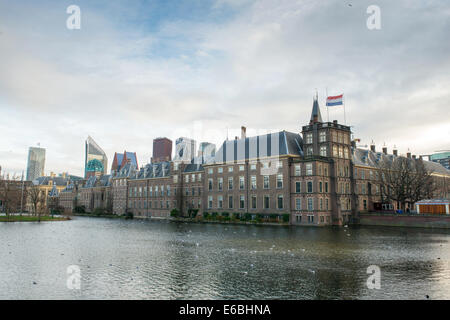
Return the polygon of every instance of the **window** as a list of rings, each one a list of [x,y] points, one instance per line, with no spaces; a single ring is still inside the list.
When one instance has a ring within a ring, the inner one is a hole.
[[[189,194],[189,189],[187,188],[185,188],[185,195],[188,196]]]
[[[306,143],[308,144],[312,144],[313,142],[313,138],[312,133],[307,133],[306,136]]]
[[[233,172],[233,166],[229,166],[228,168],[228,172]]]
[[[296,210],[301,210],[301,200],[300,198],[296,198]]]
[[[277,161],[276,168],[278,169],[283,167],[283,165],[282,161]]]
[[[313,198],[308,198],[307,202],[308,204],[308,211],[313,211]]]
[[[363,200],[363,209],[366,210],[367,210],[367,200]]]
[[[313,183],[312,181],[308,181],[307,184],[307,191],[308,193],[312,193],[313,191]]]
[[[220,174],[223,173],[223,167],[219,167],[218,170],[219,175]]]
[[[277,208],[279,209],[283,209],[283,195],[278,195],[277,200]]]
[[[269,209],[270,207],[270,197],[267,195],[265,195],[264,198],[264,209]]]
[[[210,191],[213,190],[213,179],[209,178],[211,179],[208,179],[208,188]]]
[[[245,207],[245,197],[244,195],[240,195],[239,207],[240,209],[244,209]]]
[[[208,170],[208,174],[213,174],[213,168],[209,168]]]
[[[245,181],[243,176],[240,176],[239,179],[239,189],[242,190],[244,189],[245,185]]]
[[[361,192],[362,194],[366,194],[366,184],[364,183],[362,184],[361,185]]]
[[[228,189],[231,190],[233,189],[233,179],[234,178],[230,177],[228,179]]]
[[[264,181],[264,189],[269,189],[269,176],[265,176],[263,177]]]
[[[338,157],[338,147],[335,145],[333,145],[333,157]]]
[[[328,193],[328,182],[325,182],[325,192]]]
[[[327,210],[329,210],[329,201],[327,197],[325,200],[326,211]]]
[[[161,196],[164,196],[164,186],[161,186]]]
[[[221,209],[223,208],[223,196],[218,196],[218,208]]]
[[[324,131],[320,131],[319,136],[319,142],[325,142],[326,140],[326,131],[322,130]]]
[[[300,193],[301,191],[301,183],[302,182],[299,181],[295,182],[295,191],[296,193]]]
[[[301,223],[302,217],[302,215],[296,215],[296,222],[297,222]]]
[[[192,196],[196,195],[195,194],[195,189],[196,188],[192,187],[191,192]]]
[[[230,195],[228,198],[228,208],[231,209],[233,208],[233,196]]]
[[[244,171],[244,167],[245,169],[244,165],[239,165],[239,171]]]
[[[252,195],[251,198],[251,207],[252,209],[256,209],[257,207],[257,197],[256,195]]]
[[[256,165],[254,162],[252,165],[251,163],[250,169],[252,170],[256,170]]]
[[[361,179],[365,179],[365,170],[361,170]]]
[[[279,189],[283,188],[283,174],[278,174],[277,177],[277,188]]]
[[[313,148],[311,147],[307,147],[306,151],[306,155],[309,156],[313,155]]]
[[[312,163],[307,163],[306,166],[306,175],[310,176],[313,175]]]
[[[194,182],[195,182],[195,174],[192,174],[191,177],[191,181]]]
[[[221,191],[223,190],[223,178],[221,177],[219,178],[218,179],[218,190]]]
[[[345,147],[344,150],[344,157],[345,159],[349,159],[349,151],[347,147]]]
[[[170,196],[170,186],[167,186],[167,196]]]
[[[324,175],[327,176],[328,176],[328,166],[325,166],[324,164]]]
[[[295,167],[295,176],[300,176],[301,174],[301,169],[300,164],[296,164]]]
[[[198,180],[200,183],[202,176],[202,175],[200,172],[198,175]]]
[[[339,157],[342,158],[343,158],[343,147],[340,146],[339,149]]]
[[[150,197],[153,196],[152,186],[150,186],[149,191],[149,195]]]
[[[321,197],[320,200],[319,204],[320,210],[323,210],[323,200]]]
[[[213,204],[213,198],[212,196],[208,196],[208,209],[211,209]]]
[[[174,163],[174,170],[177,171],[179,166],[179,163]]]
[[[322,193],[323,191],[323,184],[321,180],[319,183],[319,192]]]
[[[185,178],[185,183],[189,183],[189,175],[186,175]]]
[[[257,187],[257,183],[256,176],[251,176],[251,189],[255,190]]]
[[[326,157],[327,155],[327,146],[325,145],[321,146],[320,147],[320,156],[322,156]]]

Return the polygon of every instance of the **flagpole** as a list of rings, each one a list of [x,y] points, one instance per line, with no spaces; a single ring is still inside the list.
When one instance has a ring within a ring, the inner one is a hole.
[[[326,88],[326,102],[327,116],[327,122],[329,122],[329,107],[327,105],[327,97],[328,99],[327,86]]]
[[[343,99],[344,113],[344,123],[346,126],[346,118],[345,103],[345,94],[343,91]]]

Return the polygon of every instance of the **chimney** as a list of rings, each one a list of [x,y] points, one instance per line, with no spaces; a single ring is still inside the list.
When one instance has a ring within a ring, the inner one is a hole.
[[[375,145],[372,139],[372,144],[370,146],[371,151],[375,153],[376,152],[375,147]]]
[[[387,147],[383,147],[382,150],[385,155],[387,155]]]
[[[245,139],[246,137],[246,128],[245,126],[241,126],[241,139]]]
[[[398,156],[398,151],[394,145],[394,147],[393,152],[394,156]]]
[[[407,158],[411,158],[411,152],[407,152]]]

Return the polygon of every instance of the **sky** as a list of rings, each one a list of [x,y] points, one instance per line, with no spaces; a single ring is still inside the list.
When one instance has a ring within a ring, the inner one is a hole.
[[[390,152],[396,146],[402,155],[408,150],[417,155],[450,149],[450,3],[446,0],[347,1],[337,0],[168,0],[162,1],[72,0],[68,1],[0,0],[0,165],[4,172],[20,174],[26,167],[28,148],[37,144],[46,149],[45,172],[65,172],[82,176],[84,171],[84,142],[89,134],[105,150],[110,166],[115,152],[131,151],[137,153],[139,165],[150,162],[153,138],[165,136],[174,141],[182,136],[219,145],[228,137],[239,135],[241,125],[247,126],[247,136],[282,130],[297,132],[309,122],[314,94],[317,89],[323,120],[344,122],[344,107],[325,108],[326,95],[345,94],[345,119],[362,146],[374,142],[379,151],[385,144]],[[69,5],[78,5],[81,11],[80,29],[67,29],[66,22],[70,15],[66,11]],[[369,30],[367,8],[375,3],[380,9],[380,29]]]

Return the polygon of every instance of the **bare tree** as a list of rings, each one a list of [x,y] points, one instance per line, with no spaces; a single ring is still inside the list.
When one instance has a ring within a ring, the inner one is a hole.
[[[42,211],[43,197],[42,193],[44,193],[36,186],[32,186],[28,191],[28,199],[32,206],[32,214],[36,216],[37,215],[38,217],[39,222],[40,220],[40,216]]]
[[[0,177],[0,199],[2,204],[2,208],[9,221],[10,215],[12,212],[17,210],[21,202],[23,185],[19,177],[14,176],[11,178],[7,177],[6,180],[4,177]]]
[[[397,207],[404,210],[407,204],[410,209],[412,204],[420,200],[433,197],[434,192],[436,188],[435,183],[430,171],[426,169],[422,159],[411,159],[403,157],[393,158],[393,161],[385,160],[379,164],[382,199],[391,202],[397,202]]]

